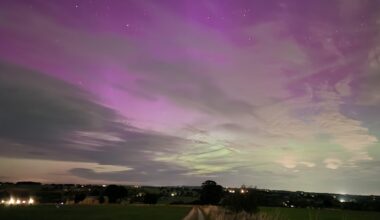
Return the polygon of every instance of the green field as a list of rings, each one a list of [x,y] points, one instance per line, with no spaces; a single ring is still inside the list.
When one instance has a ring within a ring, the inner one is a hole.
[[[0,219],[3,220],[88,220],[145,220],[149,219],[160,220],[180,220],[190,211],[191,207],[171,206],[134,206],[112,205],[86,206],[82,205],[72,206],[63,206],[57,209],[55,206],[45,205],[40,206],[20,207],[0,207]]]
[[[291,208],[290,208],[260,208],[261,212],[266,212],[272,214],[276,216],[278,215],[282,218],[279,219],[292,220],[380,220],[380,212],[370,212],[360,211],[338,210],[334,210],[324,209],[320,210],[316,209]]]
[[[157,220],[180,220],[190,211],[191,207],[177,206],[164,206],[158,205],[154,206],[144,205],[111,205],[87,206],[83,205],[63,206],[59,208],[49,205],[39,205],[41,206],[17,207],[8,207],[4,206],[0,207],[0,219],[19,220],[106,220],[148,220],[152,219]],[[269,213],[276,217],[275,220],[380,220],[380,212],[369,212],[340,210],[332,210],[324,209],[320,210],[314,209],[282,208],[271,208],[261,207],[261,212]]]

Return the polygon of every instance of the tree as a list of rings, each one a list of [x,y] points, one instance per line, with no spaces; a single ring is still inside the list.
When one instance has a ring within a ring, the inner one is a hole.
[[[125,187],[121,186],[114,185],[111,185],[107,186],[104,192],[104,195],[108,197],[108,202],[111,203],[116,203],[120,201],[123,198],[127,197],[128,193],[127,189]]]
[[[0,191],[0,198],[9,198],[10,197],[10,193],[6,191]]]
[[[246,193],[242,194],[240,194],[236,193],[229,196],[223,200],[222,205],[226,208],[236,213],[243,211],[244,211],[251,214],[257,212],[258,210],[258,205],[257,194],[253,191],[251,190]]]
[[[100,195],[99,198],[99,204],[103,204],[105,201],[105,200],[104,196]]]
[[[76,204],[82,201],[86,198],[86,194],[84,193],[76,193],[74,197],[74,200],[75,204]]]
[[[36,197],[40,204],[41,203],[58,203],[62,202],[63,198],[63,193],[58,191],[40,191],[36,193]]]
[[[160,196],[158,194],[150,193],[146,193],[144,196],[143,202],[146,204],[156,204]]]
[[[322,194],[321,196],[320,194],[317,198],[321,200],[322,202],[323,207],[328,208],[336,208],[340,207],[340,203],[337,199],[330,195],[326,195]]]
[[[222,186],[218,185],[215,181],[209,180],[206,181],[202,183],[202,188],[200,194],[200,200],[202,204],[206,204],[217,205],[221,199],[223,194],[223,190]]]

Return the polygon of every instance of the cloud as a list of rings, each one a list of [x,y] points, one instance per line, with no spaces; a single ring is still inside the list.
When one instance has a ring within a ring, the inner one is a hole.
[[[203,3],[191,5],[168,1],[161,4],[151,1],[141,1],[134,3],[121,3],[115,13],[105,10],[101,2],[93,3],[93,7],[99,7],[98,16],[94,16],[91,9],[83,11],[67,10],[57,10],[68,5],[41,1],[32,9],[14,1],[9,7],[0,7],[0,22],[1,36],[0,57],[8,62],[0,62],[0,105],[5,107],[0,109],[0,154],[13,158],[31,158],[36,160],[63,161],[70,164],[67,175],[81,180],[159,183],[195,182],[210,177],[232,184],[239,184],[243,181],[258,182],[280,188],[285,185],[294,187],[299,181],[312,186],[310,178],[338,179],[325,169],[360,169],[364,162],[378,160],[372,147],[378,143],[377,130],[367,122],[373,118],[356,111],[358,107],[375,112],[379,105],[378,88],[379,52],[374,33],[377,26],[373,26],[377,11],[374,3],[366,3],[357,8],[358,2],[309,3],[265,4],[249,3],[246,7],[256,6],[243,16],[240,9],[245,3],[224,4]],[[357,18],[366,11],[367,18]],[[342,179],[351,176],[344,173]]]
[[[368,7],[371,7],[370,1],[364,0],[363,1],[359,0],[339,0],[338,2],[338,6],[339,12],[342,17],[346,19],[352,19],[356,18],[362,14],[367,9],[368,11]]]
[[[309,167],[309,168],[317,166],[315,164],[315,163],[305,161],[302,161],[298,163],[306,166]]]
[[[151,131],[144,130],[122,123],[122,117],[112,110],[100,104],[89,94],[71,85],[31,70],[2,62],[0,66],[0,100],[1,108],[0,121],[2,125],[0,129],[1,155],[16,158],[29,158],[50,160],[88,162],[97,163],[104,167],[128,167],[133,170],[139,167],[150,169],[163,167],[168,168],[167,162],[153,162],[157,155],[163,155],[175,153],[192,143],[183,138],[166,135]],[[99,171],[95,166],[93,170],[97,175]],[[169,168],[167,173],[171,172]]]
[[[335,84],[335,88],[338,94],[343,97],[350,96],[352,91],[351,90],[351,86],[349,84],[351,83],[352,79],[349,77],[348,77],[344,79]]]
[[[339,168],[343,163],[340,159],[334,158],[328,158],[323,161],[326,167],[326,168],[330,169],[334,169],[334,170]]]
[[[283,157],[280,160],[276,161],[284,167],[289,169],[293,169],[300,165],[302,165],[306,167],[311,168],[316,166],[315,163],[306,161],[297,161],[296,157],[288,155]]]
[[[79,78],[72,75],[77,74],[86,81],[91,83],[104,82],[102,77],[104,74],[103,70],[115,69],[128,75],[129,81],[121,81],[108,78],[106,82],[112,84],[113,88],[126,92],[130,95],[154,101],[163,96],[173,102],[185,108],[192,108],[210,114],[232,115],[247,114],[252,115],[253,105],[228,94],[211,78],[203,73],[209,71],[206,60],[199,60],[199,54],[186,53],[189,48],[199,49],[201,53],[211,50],[221,50],[221,45],[227,45],[225,41],[219,37],[217,32],[211,33],[197,26],[180,21],[158,6],[150,16],[160,18],[160,22],[151,29],[146,31],[150,33],[144,42],[137,41],[133,38],[105,35],[96,37],[92,34],[74,31],[41,14],[31,11],[24,11],[29,18],[26,23],[11,19],[15,15],[10,13],[1,14],[7,22],[0,22],[3,29],[20,33],[26,33],[31,36],[44,40],[47,49],[41,53],[51,51],[53,47],[57,56],[46,58],[51,62],[70,71],[64,72],[66,79]],[[159,31],[165,35],[171,35],[175,29],[179,31],[170,38],[157,37],[155,32]],[[68,39],[56,44],[50,40],[54,38],[61,39]],[[170,52],[179,53],[174,61]],[[167,48],[161,48],[161,46],[171,44],[174,49]],[[68,66],[61,62],[64,60],[73,64]],[[91,73],[87,75],[83,69],[91,69]],[[101,68],[97,67],[95,63],[106,64]],[[37,50],[34,45],[30,45],[30,50]],[[203,40],[194,42],[194,39],[201,39]],[[58,57],[66,57],[60,61]],[[124,78],[123,75],[115,78]],[[28,59],[23,62],[28,63]],[[79,64],[78,60],[83,60]],[[102,70],[100,74],[98,69]],[[60,74],[55,72],[51,74]]]
[[[47,182],[51,182],[52,178],[56,182],[62,183],[75,182],[81,183],[88,182],[86,179],[79,177],[74,176],[66,171],[76,168],[74,167],[80,167],[84,169],[93,169],[95,173],[99,173],[100,174],[110,172],[118,172],[131,170],[131,168],[123,166],[101,165],[101,164],[86,162],[80,162],[66,161],[30,159],[26,158],[18,158],[0,157],[0,172],[8,175],[0,177],[0,181],[16,181],[29,180]]]
[[[201,175],[227,171],[237,166],[237,162],[231,156],[231,162],[227,164],[226,157],[236,154],[225,146],[215,143],[206,142],[194,148],[189,148],[195,142],[184,138],[167,135],[151,131],[143,130],[121,122],[123,117],[112,110],[98,103],[96,99],[89,94],[76,87],[34,71],[2,62],[2,67],[0,89],[4,95],[8,92],[14,92],[11,100],[6,95],[0,96],[1,105],[6,107],[1,110],[5,117],[1,118],[2,126],[0,135],[5,147],[0,148],[1,154],[17,158],[27,158],[98,163],[103,166],[126,167],[133,170],[135,180],[147,180],[138,176],[155,169],[168,170],[160,174],[171,176],[176,174],[171,165],[176,165],[185,174]],[[115,173],[133,172],[131,170],[125,171],[109,172],[102,174],[95,168],[85,172],[82,168],[78,168],[71,173],[103,179],[105,175],[112,179],[119,178]],[[146,178],[152,178],[151,174]]]
[[[286,168],[292,169],[296,167],[297,165],[296,161],[294,159],[290,158],[284,158],[278,161],[281,164]]]
[[[173,185],[174,183],[180,185],[197,185],[206,178],[222,176],[227,173],[222,170],[213,169],[213,172],[201,172],[193,167],[181,166],[181,164],[170,161],[163,162],[162,160],[157,160],[149,159],[151,160],[136,161],[133,165],[133,169],[122,171],[113,171],[97,172],[97,170],[92,168],[74,168],[69,170],[69,173],[77,177],[78,177],[90,180],[100,180],[114,182],[126,182],[131,183],[159,185]],[[197,161],[193,162],[197,164]]]
[[[197,135],[187,138],[193,142],[191,147],[175,154],[167,155],[161,155],[156,158],[157,161],[164,161],[180,165],[182,167],[186,167],[190,170],[185,175],[208,175],[216,173],[230,172],[232,170],[242,167],[245,163],[243,158],[239,158],[240,152],[239,152],[233,148],[228,146],[228,144],[223,141],[216,138],[209,134],[202,134],[201,135]]]
[[[380,42],[377,42],[375,46],[368,53],[368,67],[366,71],[362,77],[358,81],[358,93],[356,96],[356,103],[360,105],[369,106],[376,106],[380,104],[380,88],[379,90],[380,76],[379,72],[380,70],[380,45],[379,47]]]
[[[69,84],[64,83],[60,81],[37,72],[10,64],[0,62],[0,103],[2,107],[0,110],[0,122],[2,125],[0,129],[0,136],[7,139],[11,139],[26,144],[32,142],[37,145],[40,142],[49,142],[53,145],[56,140],[61,141],[61,135],[65,135],[74,130],[93,130],[102,129],[113,124],[117,114],[113,111],[96,103],[93,97]]]
[[[325,84],[317,93],[317,97],[321,99],[319,106],[320,113],[313,117],[318,126],[321,130],[321,132],[328,134],[332,139],[333,142],[343,147],[347,150],[354,153],[358,151],[361,151],[378,142],[377,137],[370,134],[368,128],[362,126],[362,122],[348,117],[340,112],[340,106],[343,102],[343,101],[340,95],[327,87]]]

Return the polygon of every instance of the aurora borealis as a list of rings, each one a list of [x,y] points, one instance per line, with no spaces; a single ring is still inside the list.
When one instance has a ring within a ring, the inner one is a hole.
[[[323,0],[319,1],[287,0],[248,1],[236,0],[91,0],[62,1],[56,0],[0,0],[0,181],[29,180],[47,182],[112,183],[164,185],[198,185],[206,179],[212,179],[225,186],[255,185],[262,188],[345,193],[380,194],[380,18],[380,1],[359,0]]]

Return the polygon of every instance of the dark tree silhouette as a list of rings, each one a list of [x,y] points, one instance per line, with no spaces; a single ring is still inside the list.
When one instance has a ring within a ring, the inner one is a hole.
[[[202,183],[202,187],[200,195],[200,200],[202,204],[206,204],[217,205],[221,199],[223,194],[223,190],[222,186],[218,185],[215,181],[209,180],[206,181]]]
[[[244,211],[251,214],[257,212],[258,210],[258,205],[257,194],[253,191],[252,190],[248,192],[243,194],[237,193],[230,195],[226,198],[223,200],[222,205],[231,211],[238,213],[239,212]]]
[[[0,191],[0,198],[9,198],[10,197],[10,193],[9,193],[6,191]]]
[[[127,189],[125,187],[121,186],[114,185],[111,185],[107,186],[104,192],[104,195],[108,197],[108,202],[111,203],[115,203],[120,202],[121,199],[127,197],[128,193]]]
[[[104,196],[100,195],[102,196],[99,196],[99,204],[103,204],[105,201],[105,200]]]
[[[74,197],[74,200],[75,204],[76,204],[82,201],[86,198],[86,194],[84,193],[76,193]]]
[[[160,196],[158,194],[150,193],[146,193],[144,196],[143,202],[146,204],[156,204]]]

